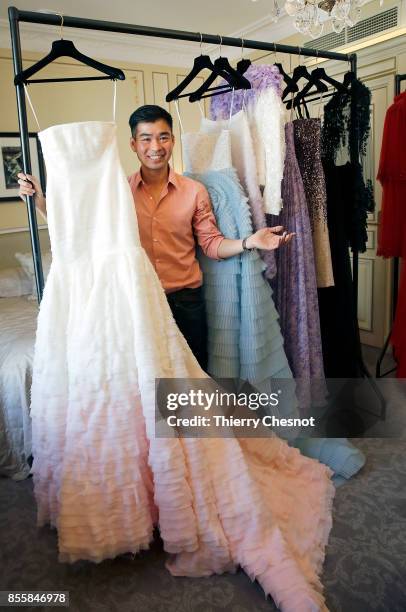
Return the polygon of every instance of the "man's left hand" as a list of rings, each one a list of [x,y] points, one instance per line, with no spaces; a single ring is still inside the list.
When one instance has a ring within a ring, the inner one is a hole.
[[[246,241],[246,246],[249,248],[255,248],[263,250],[273,250],[279,248],[279,247],[288,243],[292,240],[296,233],[289,233],[284,230],[283,226],[274,226],[276,227],[263,228],[251,235]]]

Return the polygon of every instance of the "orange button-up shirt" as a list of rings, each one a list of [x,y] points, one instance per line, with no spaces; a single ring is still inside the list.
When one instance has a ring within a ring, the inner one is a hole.
[[[208,192],[203,185],[192,179],[178,174],[170,169],[167,183],[162,192],[158,203],[156,204],[143,180],[139,170],[128,178],[134,199],[138,222],[141,243],[157,273],[164,288],[167,293],[186,288],[196,288],[202,284],[202,273],[196,257],[196,240],[206,255],[218,260],[218,247],[224,237],[219,230],[213,213]]]

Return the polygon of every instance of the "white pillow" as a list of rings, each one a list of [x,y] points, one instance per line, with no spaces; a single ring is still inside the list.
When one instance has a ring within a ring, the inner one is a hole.
[[[9,297],[18,297],[31,294],[32,292],[32,281],[26,274],[22,268],[10,268],[6,269],[0,270],[0,298]]]
[[[33,257],[31,252],[26,253],[15,253],[15,257],[19,262],[26,276],[31,282],[31,289],[29,293],[36,295],[36,291],[35,278]],[[46,281],[49,271],[52,259],[52,255],[50,251],[42,254],[42,262],[44,278],[44,282]]]

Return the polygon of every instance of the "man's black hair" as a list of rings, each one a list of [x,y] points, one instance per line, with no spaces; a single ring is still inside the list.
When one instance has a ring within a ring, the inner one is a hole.
[[[142,122],[155,122],[161,119],[167,122],[172,132],[173,126],[173,120],[171,115],[163,108],[157,105],[144,105],[135,110],[131,115],[129,119],[129,123],[131,130],[132,135],[135,136],[137,125]]]

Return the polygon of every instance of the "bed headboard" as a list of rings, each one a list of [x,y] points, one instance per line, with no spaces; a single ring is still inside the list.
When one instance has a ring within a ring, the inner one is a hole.
[[[16,252],[21,252],[23,253],[31,251],[31,245],[29,231],[25,228],[14,228],[10,229],[4,229],[0,230],[0,269],[15,267],[19,265],[14,256]],[[48,231],[46,226],[39,226],[39,233],[42,252],[49,251],[50,247]]]

